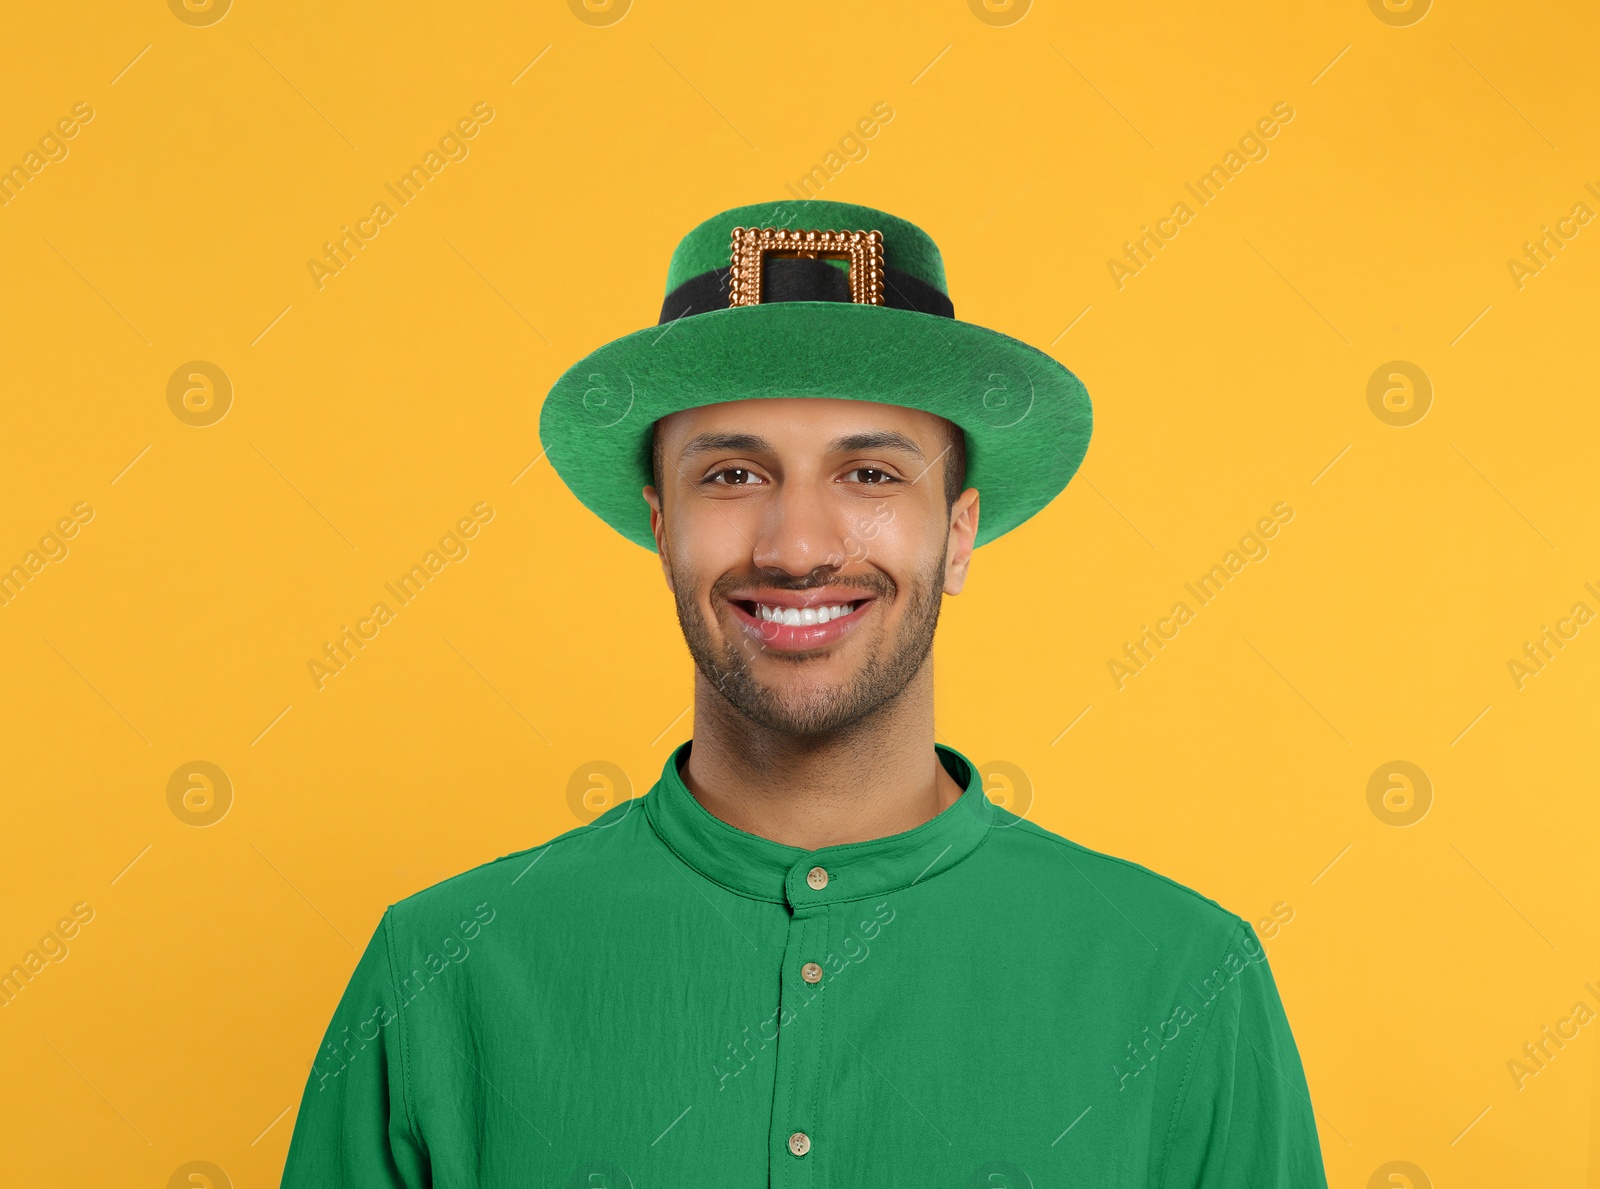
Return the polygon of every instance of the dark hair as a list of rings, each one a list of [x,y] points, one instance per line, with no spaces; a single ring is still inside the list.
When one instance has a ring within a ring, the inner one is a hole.
[[[941,418],[948,431],[948,449],[944,463],[945,493],[947,508],[952,507],[966,486],[967,455],[964,432],[954,423]],[[651,425],[651,469],[653,486],[660,492],[663,459],[658,420]]]

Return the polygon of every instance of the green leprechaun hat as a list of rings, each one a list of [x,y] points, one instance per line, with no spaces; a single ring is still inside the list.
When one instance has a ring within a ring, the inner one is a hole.
[[[967,484],[981,491],[979,546],[1018,526],[1050,502],[1068,484],[1084,457],[1091,434],[1091,404],[1080,380],[1046,353],[993,330],[955,319],[939,251],[929,236],[909,222],[869,207],[812,199],[735,207],[702,223],[682,238],[670,262],[659,324],[603,345],[569,368],[551,388],[541,411],[540,436],[551,464],[581,502],[632,542],[656,549],[642,488],[651,483],[651,426],[658,418],[685,408],[752,398],[814,397],[867,400],[930,411],[960,426],[966,438]]]

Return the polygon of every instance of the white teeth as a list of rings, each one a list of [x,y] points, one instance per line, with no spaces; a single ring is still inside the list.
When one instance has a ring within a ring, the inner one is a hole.
[[[791,626],[824,624],[836,618],[849,614],[855,607],[856,603],[847,603],[803,608],[779,607],[757,604],[757,613],[760,620]]]

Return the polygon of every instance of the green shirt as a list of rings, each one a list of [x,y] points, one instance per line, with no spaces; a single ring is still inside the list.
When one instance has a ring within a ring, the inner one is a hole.
[[[1316,1129],[1301,1063],[1261,945],[1249,924],[1200,895],[1134,864],[1090,851],[990,803],[967,759],[941,746],[938,757],[966,792],[951,807],[907,833],[807,852],[735,829],[701,807],[678,775],[689,742],[677,748],[653,789],[534,849],[503,857],[396,903],[385,912],[341,999],[303,1094],[283,1182],[288,1188],[505,1186],[601,1189],[863,1189],[867,1186],[1326,1189]]]

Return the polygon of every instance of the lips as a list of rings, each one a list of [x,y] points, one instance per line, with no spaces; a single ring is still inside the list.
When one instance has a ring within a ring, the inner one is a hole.
[[[766,648],[784,652],[803,652],[828,646],[844,638],[865,616],[875,599],[870,596],[849,598],[855,591],[826,590],[796,591],[761,590],[728,600],[734,617],[747,634]]]

